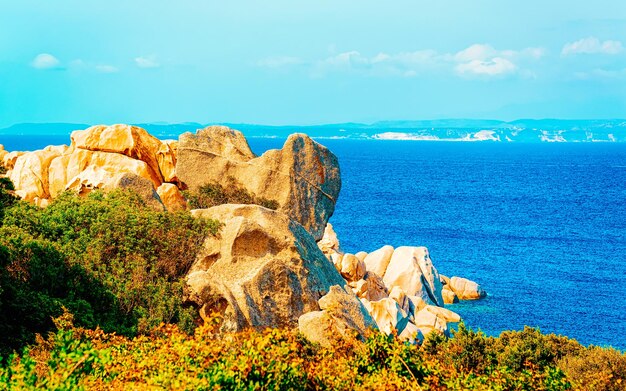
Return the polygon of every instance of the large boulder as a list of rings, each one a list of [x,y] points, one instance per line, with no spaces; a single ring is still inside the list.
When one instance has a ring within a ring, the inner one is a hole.
[[[364,259],[365,266],[367,271],[375,273],[380,276],[384,276],[392,256],[394,252],[394,247],[387,245],[379,249],[372,252],[367,255]]]
[[[156,191],[164,205],[169,212],[173,212],[185,210],[187,209],[187,203],[183,195],[176,185],[169,183],[164,183],[156,189]]]
[[[16,189],[16,194],[26,201],[34,202],[35,198],[46,199],[50,197],[48,189],[48,172],[51,161],[64,153],[64,148],[51,148],[49,147],[44,150],[30,152],[17,156],[10,173],[10,178]]]
[[[72,190],[80,193],[84,193],[94,189],[110,190],[115,188],[117,174],[130,173],[149,180],[155,189],[161,185],[161,180],[149,166],[146,162],[132,158],[123,154],[79,149],[75,149],[72,153],[57,157],[50,163],[49,172],[49,192],[53,198],[65,190]]]
[[[182,182],[182,186],[194,191],[204,184],[216,182],[226,186],[233,177],[241,187],[258,197],[278,201],[278,209],[303,226],[318,240],[322,238],[327,221],[333,213],[341,185],[338,159],[329,150],[303,134],[293,134],[288,137],[282,149],[266,151],[262,156],[256,157],[251,151],[245,138],[241,132],[222,126],[210,126],[195,133],[184,133],[179,139],[176,169],[177,178]]]
[[[329,292],[332,285],[344,286],[345,282],[319,249],[313,237],[299,224],[284,214],[255,205],[240,205],[226,204],[211,208],[191,211],[192,215],[198,218],[215,219],[224,224],[218,236],[206,238],[203,249],[192,266],[187,276],[187,301],[194,303],[201,308],[201,313],[221,312],[224,317],[223,330],[240,330],[247,327],[262,328],[266,327],[295,326],[303,313],[320,310],[318,300]]]
[[[482,298],[486,296],[486,292],[475,282],[462,277],[454,277],[450,278],[450,282],[446,285],[453,291],[460,300],[476,300]]]
[[[442,295],[442,285],[439,275],[430,258],[426,247],[415,247],[403,246],[395,249],[384,274],[383,280],[388,288],[398,286],[404,290],[408,296],[419,296],[439,306],[444,306],[444,301]]]
[[[158,139],[150,134],[145,130],[139,127],[121,124],[111,125],[112,126],[100,125],[93,126],[85,130],[74,131],[71,135],[72,144],[75,148],[85,150],[121,154],[146,163],[151,176],[158,180],[159,184],[163,181],[163,177],[159,163],[160,159],[165,165],[168,155],[174,155],[169,148]]]

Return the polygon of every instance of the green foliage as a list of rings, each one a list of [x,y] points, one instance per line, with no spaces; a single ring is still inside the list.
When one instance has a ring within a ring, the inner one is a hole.
[[[576,354],[570,354],[564,357],[559,361],[558,365],[577,388],[581,390],[598,391],[620,391],[626,389],[626,355],[612,348],[603,348],[592,346],[588,348],[579,350]]]
[[[128,335],[147,332],[162,322],[178,323],[184,330],[191,332],[195,326],[190,310],[184,308],[182,301],[184,284],[182,280],[192,263],[207,234],[217,235],[219,223],[208,220],[195,219],[185,212],[175,213],[158,212],[148,208],[140,197],[127,191],[119,191],[106,194],[96,191],[84,198],[68,193],[62,195],[46,209],[40,209],[23,202],[17,202],[7,209],[0,230],[1,281],[0,304],[0,350],[14,349],[33,340],[35,332],[44,332],[52,327],[50,317],[59,315],[63,305],[76,316],[76,325],[92,328],[98,326],[108,332],[116,332]]]
[[[18,197],[13,194],[14,186],[10,179],[2,176],[6,173],[6,168],[0,162],[0,220],[3,218],[5,209],[11,206],[17,202]]]
[[[233,177],[229,177],[227,186],[223,186],[216,182],[208,183],[203,185],[195,192],[185,191],[184,194],[187,199],[189,204],[192,209],[202,209],[224,204],[254,204],[262,206],[269,209],[276,210],[279,206],[277,201],[255,196],[239,185]]]

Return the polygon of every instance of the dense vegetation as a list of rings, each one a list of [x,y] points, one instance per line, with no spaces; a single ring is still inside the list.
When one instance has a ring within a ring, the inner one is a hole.
[[[272,329],[221,335],[211,321],[196,329],[193,337],[171,325],[160,325],[149,334],[131,339],[102,332],[71,327],[71,318],[66,315],[57,320],[61,330],[18,355],[13,356],[0,371],[0,386],[15,389],[114,389],[263,390],[513,390],[623,390],[626,379],[626,357],[613,349],[587,348],[568,338],[542,334],[531,327],[519,332],[506,332],[497,339],[460,327],[452,339],[432,334],[422,346],[409,345],[375,332],[365,341],[349,338],[340,341],[330,350],[309,342],[296,333],[288,330]]]
[[[0,216],[4,214],[0,227],[0,354],[34,341],[35,335],[52,329],[52,318],[60,315],[64,306],[74,315],[77,325],[89,328],[99,327],[106,331],[127,335],[147,332],[162,322],[178,324],[182,330],[190,332],[194,329],[195,309],[183,307],[183,277],[194,260],[194,256],[207,234],[217,234],[218,222],[194,219],[187,213],[168,213],[155,211],[149,208],[140,197],[129,192],[119,191],[108,194],[94,192],[83,198],[68,193],[61,196],[44,210],[11,198],[10,184],[0,188]]]
[[[218,205],[231,203],[232,204],[254,204],[262,206],[269,209],[276,210],[279,206],[277,201],[255,196],[251,194],[244,188],[232,177],[227,177],[227,187],[215,182],[207,183],[203,185],[196,191],[185,191],[184,194],[189,204],[192,209],[199,209],[212,207]]]
[[[120,191],[107,194],[95,192],[84,198],[66,193],[45,209],[36,208],[14,198],[10,181],[0,180],[0,357],[0,389],[168,389],[369,390],[373,389],[440,390],[626,390],[626,355],[610,348],[586,347],[566,337],[543,334],[532,328],[491,337],[460,327],[451,339],[434,333],[419,347],[373,332],[365,342],[348,336],[329,349],[309,342],[294,330],[273,329],[224,334],[219,332],[219,314],[195,328],[195,310],[182,304],[182,279],[206,235],[218,234],[219,222],[195,220],[186,212],[171,214],[151,210],[136,194]],[[203,192],[211,195],[209,186]]]

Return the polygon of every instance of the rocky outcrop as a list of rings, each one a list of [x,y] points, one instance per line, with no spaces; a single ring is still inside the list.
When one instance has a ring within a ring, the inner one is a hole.
[[[162,183],[156,190],[163,204],[169,212],[173,212],[185,210],[187,207],[187,203],[183,195],[177,186],[173,184],[169,183]]]
[[[282,149],[266,151],[262,156],[256,157],[250,149],[244,136],[240,132],[221,126],[212,126],[194,133],[186,133],[180,136],[176,169],[177,175],[183,186],[192,191],[207,183],[215,182],[227,186],[229,178],[233,178],[246,190],[257,197],[278,201],[278,209],[303,226],[318,240],[322,238],[326,223],[334,211],[335,205],[341,186],[339,167],[337,159],[329,150],[303,134],[292,134],[286,141]]]
[[[467,297],[474,286],[456,277],[452,279],[438,273],[425,247],[399,247],[395,249],[391,246],[385,246],[370,253],[362,252],[352,255],[341,252],[338,237],[330,225],[325,231],[323,239],[318,242],[319,247],[346,281],[351,289],[361,301],[372,317],[381,331],[388,334],[394,333],[404,340],[413,342],[422,340],[424,336],[435,330],[444,333],[448,333],[448,323],[460,322],[460,316],[452,311],[443,308],[444,304],[458,302],[457,294],[451,289],[453,280],[465,292],[462,297]]]
[[[240,330],[246,327],[264,327],[295,326],[300,316],[308,312],[321,310],[318,300],[328,293],[333,285],[343,286],[345,282],[319,249],[313,237],[299,224],[290,219],[285,214],[255,205],[234,205],[228,204],[191,212],[194,217],[216,219],[224,224],[218,237],[208,237],[201,252],[187,275],[187,300],[198,305],[204,315],[216,310],[224,314],[225,321],[222,327],[227,330]],[[337,319],[337,314],[333,311],[332,316]]]
[[[476,282],[469,280],[465,278],[457,277],[451,277],[448,285],[450,290],[455,293],[459,300],[476,300],[482,298],[486,296],[486,292]]]
[[[376,324],[357,298],[339,286],[337,285],[331,287],[329,293],[324,296],[318,301],[321,311],[315,311],[304,314],[298,319],[299,331],[308,339],[328,347],[332,346],[341,338],[349,334],[356,334],[361,337],[365,337],[371,329],[375,328]]]
[[[15,152],[3,154],[3,164],[10,170],[8,174],[16,188],[16,194],[26,200],[43,207],[61,193],[69,190],[83,195],[94,189],[111,190],[123,187],[127,184],[140,190],[149,204],[162,209],[153,202],[161,203],[160,198],[154,191],[148,191],[144,181],[139,181],[134,177],[143,178],[149,182],[152,190],[158,189],[163,183],[176,182],[176,142],[163,142],[152,136],[142,128],[127,125],[97,126],[71,133],[71,146],[50,146],[40,151],[28,152]],[[175,209],[185,208],[171,187],[166,187],[169,204]]]

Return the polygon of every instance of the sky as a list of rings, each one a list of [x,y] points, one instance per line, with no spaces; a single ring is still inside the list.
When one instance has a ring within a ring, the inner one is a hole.
[[[507,120],[522,118],[626,118],[626,0],[533,0],[519,1],[491,0],[331,1],[267,0],[263,1],[61,0],[0,0],[0,127],[25,122],[124,123],[154,122],[247,123],[275,125],[453,118],[485,118]]]

